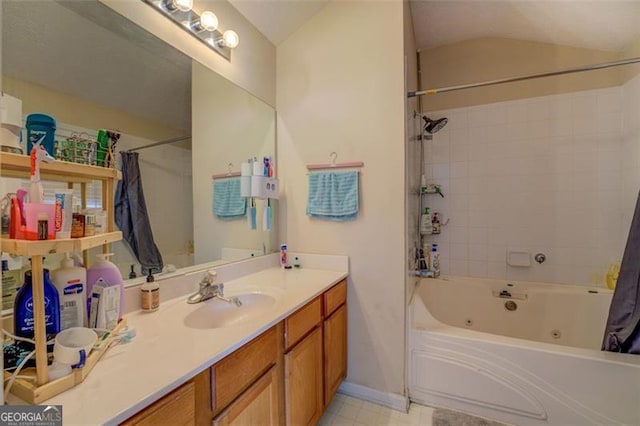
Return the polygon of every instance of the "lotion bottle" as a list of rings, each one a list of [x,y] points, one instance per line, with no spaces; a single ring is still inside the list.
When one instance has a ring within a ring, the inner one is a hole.
[[[67,252],[59,269],[52,271],[51,276],[51,280],[58,291],[59,297],[61,330],[73,327],[86,327],[88,319],[86,312],[86,291],[87,273],[84,267],[74,266],[74,261]]]

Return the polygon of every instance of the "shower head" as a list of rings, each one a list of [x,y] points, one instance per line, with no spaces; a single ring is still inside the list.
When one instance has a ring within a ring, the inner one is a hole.
[[[425,122],[424,129],[427,133],[432,134],[436,133],[440,130],[448,123],[448,119],[445,117],[439,119],[433,120],[426,116],[422,116]]]

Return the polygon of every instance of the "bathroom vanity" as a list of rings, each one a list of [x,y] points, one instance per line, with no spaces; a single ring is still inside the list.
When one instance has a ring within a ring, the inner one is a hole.
[[[113,347],[85,383],[45,402],[54,405],[63,405],[63,421],[69,424],[288,424],[293,425],[316,424],[346,375],[347,357],[347,263],[345,258],[343,270],[313,269],[313,265],[297,270],[286,270],[276,267],[277,255],[273,255],[273,266],[225,282],[225,296],[243,300],[242,312],[232,310],[229,303],[215,299],[195,304],[186,304],[187,294],[163,302],[156,313],[133,312],[127,315],[128,325],[136,329],[137,337],[131,342]],[[189,281],[190,288],[195,288],[203,272],[180,278]]]
[[[346,280],[343,280],[262,334],[213,365],[182,386],[125,421],[123,425],[149,425],[161,423],[182,423],[223,425],[234,424],[262,424],[315,425],[346,375]]]

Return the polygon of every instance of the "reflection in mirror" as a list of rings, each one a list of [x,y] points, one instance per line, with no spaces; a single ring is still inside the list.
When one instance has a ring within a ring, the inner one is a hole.
[[[276,230],[249,230],[246,218],[229,221],[219,220],[212,212],[213,186],[211,175],[227,171],[229,162],[233,164],[233,171],[239,171],[240,163],[254,157],[275,156],[275,112],[269,106],[116,13],[97,1],[78,1],[2,2],[2,73],[3,93],[21,99],[23,120],[31,113],[43,113],[56,119],[56,141],[95,140],[99,129],[115,130],[121,134],[115,151],[127,150],[193,134],[193,139],[171,144],[158,145],[138,150],[144,192],[155,241],[162,254],[166,270],[207,262],[221,263],[274,251]],[[122,241],[112,245],[113,259],[126,279],[132,272],[140,276],[140,266]],[[99,183],[87,184],[86,208],[99,207],[101,203]],[[2,179],[0,190],[2,195],[28,185],[28,180]],[[43,182],[49,203],[56,188],[66,188],[66,183]],[[5,255],[12,269],[28,269],[28,261]],[[45,258],[45,267],[58,268],[61,254]],[[101,249],[95,249],[88,255],[89,263]],[[259,216],[264,201],[256,201]],[[80,196],[80,184],[74,184],[74,191]]]

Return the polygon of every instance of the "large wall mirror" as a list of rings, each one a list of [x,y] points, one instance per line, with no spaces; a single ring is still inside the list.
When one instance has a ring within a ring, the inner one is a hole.
[[[43,113],[55,118],[57,125],[56,140],[95,138],[99,129],[115,130],[121,134],[115,151],[134,149],[161,141],[190,136],[182,141],[137,150],[146,201],[154,237],[165,264],[180,268],[211,262],[218,264],[272,252],[276,243],[275,223],[266,231],[260,222],[257,229],[251,229],[246,218],[220,220],[213,212],[213,175],[240,170],[240,164],[251,158],[275,157],[275,111],[268,105],[95,0],[79,1],[45,1],[32,2],[2,2],[2,73],[3,93],[21,99],[23,117],[33,113]],[[140,276],[140,266],[122,241],[112,245],[113,259],[126,279],[131,271]],[[28,185],[28,181],[4,178],[1,187],[2,195]],[[58,268],[60,256],[50,256],[44,262],[48,268]],[[11,267],[28,269],[27,261],[10,258]],[[98,198],[99,188],[88,187],[88,205],[93,197]],[[256,200],[259,217],[266,201]],[[44,182],[46,193],[53,191],[51,184]]]

